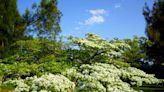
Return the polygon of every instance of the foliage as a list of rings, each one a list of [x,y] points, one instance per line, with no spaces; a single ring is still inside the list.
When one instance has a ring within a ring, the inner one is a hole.
[[[163,28],[164,30],[163,24],[164,26],[164,18],[163,20],[164,16],[163,17],[164,13],[164,1],[162,0],[155,0],[153,6],[152,10],[150,10],[150,9],[146,4],[143,12],[146,22],[147,22],[147,26],[146,31],[149,38],[151,40],[154,42],[159,42],[159,43],[161,46],[164,45],[163,43],[164,37]]]
[[[144,43],[148,43],[147,39],[143,38],[136,38],[132,40],[127,39],[123,40],[114,39],[109,42],[105,40],[94,34],[89,33],[86,38],[73,38],[72,41],[73,47],[70,46],[65,46],[61,40],[58,41],[54,40],[40,39],[26,40],[18,41],[12,45],[10,49],[14,51],[6,58],[0,60],[0,73],[2,85],[10,86],[14,87],[16,92],[25,91],[44,91],[67,92],[71,91],[80,92],[84,92],[88,91],[95,92],[114,92],[112,91],[121,92],[134,92],[138,90],[136,90],[131,87],[135,86],[137,87],[145,85],[157,85],[164,82],[164,81],[156,78],[152,75],[146,73],[138,69],[129,66],[129,62],[133,63],[133,59],[135,63],[136,62],[133,57],[137,55],[132,52],[138,50],[138,53],[143,51]],[[71,65],[67,62],[78,62],[79,64],[78,66],[74,65],[74,67],[70,69]],[[54,75],[50,74],[42,75],[46,73],[61,74],[63,75]],[[128,60],[126,55],[129,55],[132,54]],[[31,77],[35,75],[39,77]],[[79,46],[75,48],[74,46]],[[135,47],[137,49],[132,49]],[[140,57],[136,57],[139,59]],[[67,78],[63,77],[66,76]]]
[[[62,75],[44,74],[46,75],[42,75],[41,77],[35,77],[37,76],[31,77],[29,77],[24,80],[20,79],[16,80],[18,79],[14,80],[9,80],[3,83],[2,85],[5,86],[9,86],[9,85],[14,87],[14,89],[15,87],[14,92],[30,92],[28,91],[37,92],[72,92],[70,91],[74,90],[75,84],[68,79]]]
[[[85,63],[102,62],[109,62],[115,59],[116,59],[122,55],[120,54],[124,51],[122,50],[125,49],[130,48],[129,45],[123,42],[118,42],[110,43],[96,35],[97,34],[88,33],[86,36],[86,38],[78,38],[72,39],[72,42],[79,47],[74,49],[70,51],[72,51],[72,53],[70,53],[70,59],[71,57],[72,61],[76,61],[81,63]]]
[[[164,78],[164,73],[163,75],[164,70],[162,64],[164,60],[164,33],[163,29],[164,30],[164,2],[163,0],[155,0],[153,5],[152,10],[146,5],[145,6],[143,13],[147,24],[146,28],[146,32],[148,37],[153,43],[153,45],[149,47],[147,47],[147,55],[151,58],[155,59],[155,63],[154,61],[156,67],[154,68],[156,69],[152,71],[160,71],[157,75],[160,77]]]
[[[39,77],[33,76],[35,77],[27,77],[24,79],[20,79],[8,80],[2,83],[1,86],[7,86],[14,87],[14,92],[19,92],[23,91],[27,92],[32,91],[37,91],[42,92],[40,91],[50,92],[48,91],[57,92],[87,92],[85,91],[100,92],[136,92],[139,90],[135,90],[131,87],[138,86],[142,86],[146,84],[152,84],[157,85],[160,83],[164,83],[164,80],[161,80],[154,77],[154,75],[147,74],[144,72],[135,68],[131,67],[123,67],[118,65],[108,64],[98,63],[96,63],[91,65],[87,64],[84,64],[79,67],[74,67],[62,73],[64,75],[60,75],[46,74]],[[62,76],[65,75],[66,77]]]
[[[7,47],[13,42],[17,40],[22,38],[24,32],[25,26],[24,28],[24,23],[22,23],[22,18],[19,13],[17,7],[17,3],[16,5],[17,0],[0,0],[0,12],[1,10],[0,15],[0,58],[3,58],[6,53],[5,52],[7,51]]]
[[[20,15],[17,8],[17,0],[0,0],[0,12],[1,10],[0,17],[0,58],[4,58],[9,53],[13,51],[8,50],[11,44],[18,40],[22,40],[28,39],[31,37],[37,37],[35,36],[56,40],[56,36],[61,32],[61,29],[59,23],[60,23],[61,13],[58,9],[57,4],[58,4],[57,0],[41,0],[40,4],[39,5],[35,4],[34,3],[31,11],[27,9],[24,15],[22,16]]]
[[[35,33],[35,37],[36,35],[37,33],[37,36],[41,37],[45,37],[47,38],[51,37],[51,39],[55,39],[52,37],[55,36],[55,38],[57,34],[61,32],[61,29],[59,24],[61,16],[61,12],[58,9],[57,4],[58,4],[57,0],[41,0],[40,4],[38,5],[35,3],[34,3],[31,11],[28,9],[26,9],[26,11],[24,15],[23,16],[23,20],[26,24],[27,28],[26,34],[29,35],[30,35],[34,36],[33,34]]]
[[[112,64],[111,64],[96,63],[91,65],[88,64],[84,64],[79,67],[75,67],[71,69],[70,69],[63,73],[66,76],[71,80],[75,82],[76,86],[76,91],[79,92],[85,92],[89,90],[89,91],[94,92],[134,92],[137,90],[135,90],[130,86],[141,86],[145,84],[154,84],[156,85],[162,82],[164,82],[163,80],[160,80],[154,77],[154,75],[147,74],[144,72],[135,68],[131,67],[122,67],[118,65],[117,66]]]
[[[40,59],[50,55],[56,57],[60,58],[64,52],[62,52],[62,42],[60,41],[56,42],[55,40],[48,41],[50,40],[44,39],[41,40],[35,39],[31,40],[22,40],[18,41],[12,45],[10,49],[14,50],[13,51],[10,56],[12,57],[10,57],[6,58],[10,60],[6,61],[9,62],[7,63],[15,61],[22,62],[20,61],[24,62],[24,61],[29,63],[32,62],[38,63],[42,61],[42,59]]]
[[[41,40],[35,39],[33,40],[28,40],[18,41],[12,45],[11,49],[13,50],[13,54],[12,52],[8,57],[1,60],[0,65],[0,74],[2,77],[3,81],[9,78],[17,78],[22,77],[20,78],[25,78],[29,76],[40,75],[44,74],[45,72],[58,73],[59,73],[72,66],[66,62],[66,56],[64,50],[62,50],[62,43],[61,41],[55,42],[53,39],[52,41],[46,40]]]
[[[146,47],[151,46],[152,43],[146,38],[144,37],[140,37],[134,36],[134,38],[132,39],[123,39],[122,41],[129,45],[131,47],[130,49],[126,49],[122,54],[121,56],[121,60],[123,60],[123,61],[128,63],[132,66],[134,67],[141,68],[143,61],[141,63],[141,60],[147,60],[148,58],[146,54]],[[120,41],[120,39],[117,39],[117,41]]]
[[[47,72],[50,72],[55,74],[56,73],[60,73],[66,70],[66,69],[71,67],[71,66],[63,62],[49,61],[50,62],[46,62],[38,64],[34,64],[22,63],[6,64],[0,64],[0,76],[2,77],[2,81],[4,81],[8,79],[18,78],[20,77],[24,79],[24,78],[36,75],[40,76],[41,75]]]
[[[147,35],[152,42],[154,42],[154,46],[153,44],[149,49],[148,47],[149,53],[147,54],[151,57],[156,59],[157,60],[156,63],[161,64],[164,59],[163,46],[164,48],[164,35],[163,31],[164,27],[163,28],[164,22],[163,16],[164,14],[164,1],[162,0],[156,0],[154,3],[153,8],[151,11],[147,5],[145,6],[143,14],[144,14],[146,22],[147,22],[147,27],[146,29]]]
[[[0,59],[0,69],[0,86],[10,86],[15,88],[13,92],[38,92],[36,91],[45,92],[89,92],[87,91],[96,92],[133,92],[137,91],[131,87],[138,87],[146,85],[159,85],[160,83],[164,83],[164,80],[155,78],[154,75],[148,74],[136,68],[140,67],[139,63],[141,59],[156,59],[155,64],[161,66],[160,72],[163,75],[162,64],[164,60],[164,35],[163,31],[164,15],[164,0],[156,0],[154,3],[153,8],[151,11],[146,4],[143,13],[147,22],[146,31],[148,37],[153,43],[150,42],[147,38],[143,37],[135,37],[131,40],[132,39],[114,39],[110,41],[105,40],[95,34],[91,33],[86,34],[86,38],[74,38],[70,37],[71,43],[66,45],[60,38],[58,42],[56,38],[61,31],[60,24],[60,19],[62,15],[57,6],[59,0],[41,0],[40,4],[38,5],[34,3],[31,10],[27,9],[26,10],[22,17],[18,12],[16,0],[0,0]],[[69,69],[72,63],[76,63],[73,68]],[[26,36],[31,36],[31,39],[27,38],[28,39],[22,39]],[[54,74],[64,74],[62,75],[52,75]]]

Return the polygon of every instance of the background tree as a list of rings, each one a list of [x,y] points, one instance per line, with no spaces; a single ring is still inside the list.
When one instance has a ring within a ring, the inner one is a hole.
[[[146,32],[148,37],[154,44],[150,47],[147,48],[147,55],[151,58],[155,59],[155,64],[161,71],[162,64],[164,61],[164,0],[155,0],[153,6],[152,10],[147,6],[149,5],[145,5],[145,7],[143,13],[147,24],[146,28]],[[162,74],[164,73],[160,73],[158,74]]]
[[[36,36],[49,38],[49,37],[53,38],[51,37],[55,38],[61,31],[60,24],[59,26],[61,15],[62,15],[60,11],[58,9],[57,4],[58,4],[57,0],[42,0],[38,6],[36,3],[33,4],[31,12],[29,9],[26,9],[26,11],[24,15],[23,14],[23,19],[26,24],[27,28],[26,34],[29,35]]]
[[[22,22],[22,18],[19,13],[17,7],[17,0],[0,0],[0,12],[1,10],[0,15],[0,57],[1,59],[3,54],[4,56],[4,53],[3,53],[5,49],[6,49],[9,44],[17,40],[18,39],[19,39],[23,36],[24,30],[24,24]]]
[[[128,44],[131,48],[132,49],[126,49],[122,54],[121,58],[123,61],[128,63],[132,65],[130,66],[136,67],[141,69],[143,67],[141,66],[147,65],[145,64],[149,62],[142,62],[142,60],[146,60],[148,59],[146,55],[146,48],[144,48],[151,45],[151,42],[145,37],[140,37],[134,36],[133,39],[130,39],[126,38],[128,39],[123,39],[124,42]]]
[[[61,16],[61,12],[58,10],[57,3],[58,3],[57,0],[42,0],[39,5],[38,5],[34,3],[31,10],[27,9],[26,10],[25,14],[22,16],[20,15],[18,10],[17,7],[17,0],[0,0],[0,41],[0,58],[4,57],[5,55],[4,51],[5,52],[7,52],[7,50],[10,45],[11,44],[18,40],[22,40],[22,38],[29,37],[29,36],[36,37],[36,36],[41,37],[53,39],[56,39],[56,37],[61,31],[60,24],[59,26]]]

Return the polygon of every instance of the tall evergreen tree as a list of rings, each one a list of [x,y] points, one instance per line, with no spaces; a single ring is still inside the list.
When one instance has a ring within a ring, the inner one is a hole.
[[[0,57],[1,59],[3,54],[4,56],[4,53],[3,53],[5,49],[6,49],[9,44],[23,36],[24,30],[24,25],[22,23],[22,18],[19,13],[17,7],[17,0],[0,0]]]
[[[163,53],[164,49],[164,0],[156,0],[154,3],[152,10],[151,11],[147,5],[145,6],[143,14],[144,14],[146,22],[147,22],[146,32],[149,39],[153,42],[154,42],[154,45],[149,49],[151,53],[148,54],[152,54],[149,56],[156,58],[164,60],[164,51]]]
[[[143,12],[146,22],[147,22],[146,31],[148,37],[154,44],[150,47],[147,48],[147,55],[151,58],[155,59],[155,64],[158,68],[162,67],[162,63],[164,63],[164,0],[155,0],[153,6],[152,11],[146,4]],[[164,78],[164,75],[163,76]]]

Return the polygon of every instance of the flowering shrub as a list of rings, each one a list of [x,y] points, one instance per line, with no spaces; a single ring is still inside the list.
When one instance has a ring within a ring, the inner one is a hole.
[[[42,77],[37,78],[36,76],[32,77],[28,77],[24,80],[20,79],[16,80],[9,80],[3,83],[3,85],[8,85],[6,86],[13,85],[11,86],[15,87],[14,92],[30,92],[28,91],[37,92],[51,92],[49,91],[54,92],[72,92],[70,91],[74,90],[74,88],[75,84],[68,79],[62,75],[55,75],[51,74],[48,74],[44,75],[40,76]]]
[[[8,87],[8,86],[13,87],[15,87],[14,92],[29,92],[30,88],[26,83],[25,85],[25,81],[22,79],[17,79],[15,80],[9,80],[3,83],[2,85]]]
[[[144,72],[136,68],[130,67],[126,68],[122,68],[120,71],[122,72],[122,76],[121,76],[123,80],[124,80],[130,83],[131,85],[136,86],[142,86],[144,84],[156,84],[156,85],[162,82],[164,82],[164,81],[159,79],[155,78],[153,74],[147,74]]]
[[[130,86],[141,86],[144,84],[142,83],[149,84],[157,84],[161,82],[160,80],[155,78],[154,75],[151,75],[147,74],[144,72],[135,68],[129,67],[122,67],[116,66],[112,64],[94,63],[96,64],[88,65],[90,64],[85,64],[77,68],[74,68],[70,69],[63,73],[66,76],[71,80],[75,82],[76,82],[76,91],[84,92],[88,91],[95,92],[133,92],[137,91],[135,90]]]
[[[37,92],[63,92],[89,92],[87,91],[94,92],[137,92],[137,90],[133,89],[132,86],[141,86],[145,84],[155,84],[164,83],[164,81],[156,78],[155,79],[154,75],[147,74],[144,72],[138,69],[131,67],[122,67],[118,65],[111,64],[95,63],[95,64],[88,65],[90,64],[84,64],[79,67],[74,67],[64,72],[63,71],[63,75],[57,75],[49,74],[43,75],[40,77],[35,77],[37,76],[31,77],[27,77],[26,79],[10,80],[7,81],[2,83],[2,85],[11,86],[15,88],[13,92],[30,92],[28,91]]]
[[[35,78],[32,82],[31,90],[32,89],[34,91],[47,90],[55,92],[68,92],[74,89],[74,85],[75,86],[73,82],[72,82],[68,79],[62,75],[56,75],[50,74],[48,75],[44,75],[39,78]]]

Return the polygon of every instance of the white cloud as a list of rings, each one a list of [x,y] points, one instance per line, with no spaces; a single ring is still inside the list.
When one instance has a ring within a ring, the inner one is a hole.
[[[107,13],[107,11],[103,9],[97,9],[93,10],[89,10],[89,13],[93,15],[102,15]]]
[[[92,16],[86,20],[85,20],[84,24],[87,25],[100,24],[104,22],[104,17],[99,15],[94,15]]]
[[[114,8],[120,8],[122,6],[120,5],[122,4],[118,3],[114,5]]]
[[[80,25],[86,25],[87,26],[97,24],[101,24],[105,22],[105,16],[107,13],[108,12],[104,9],[96,9],[92,10],[87,10],[87,12],[91,14],[91,16],[85,20],[81,22],[76,22]],[[76,27],[76,29],[77,29],[77,28]]]

